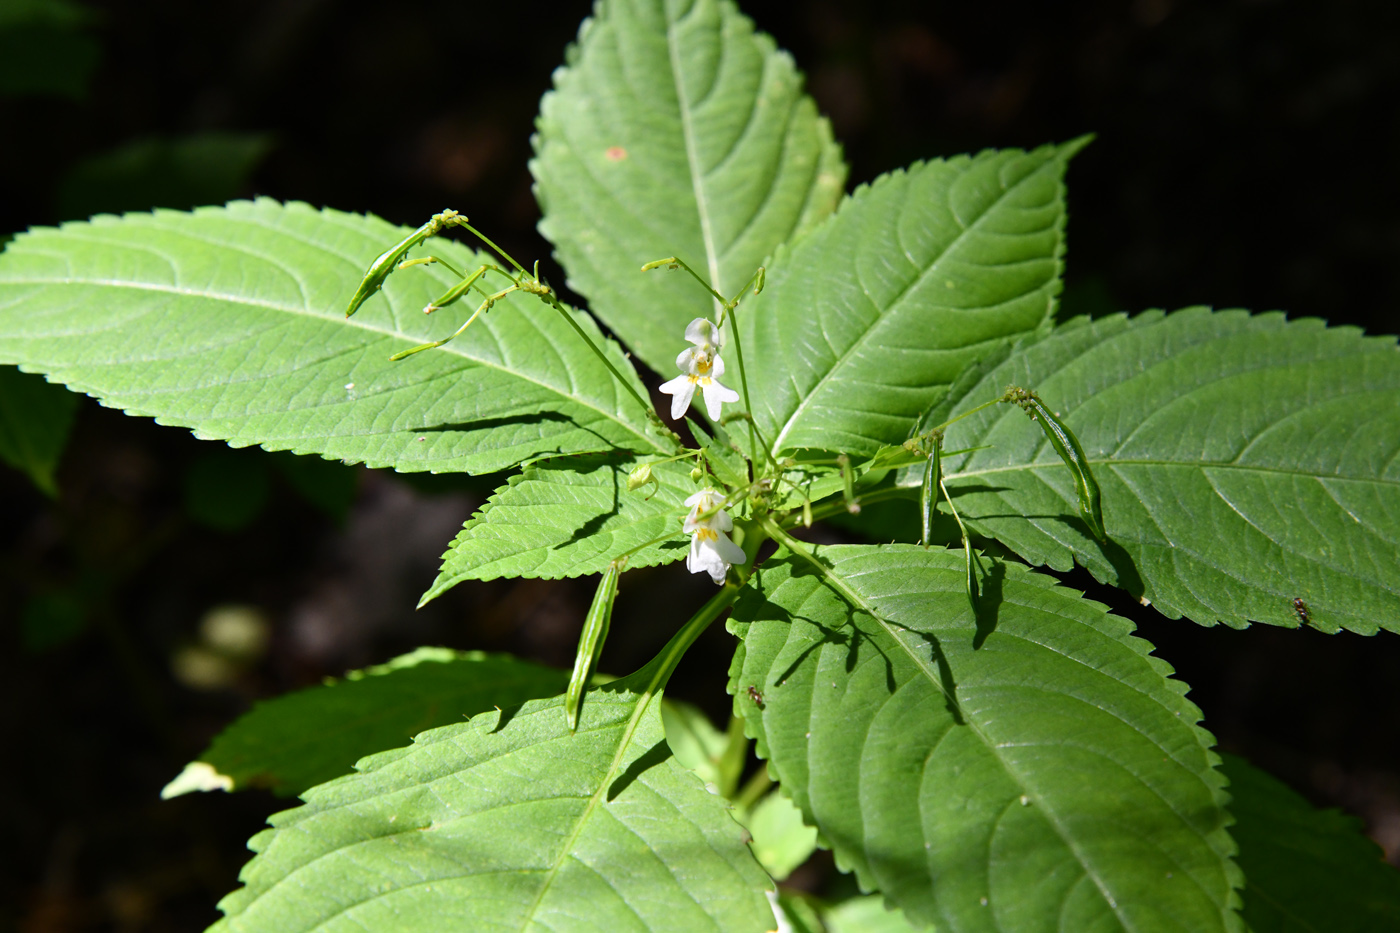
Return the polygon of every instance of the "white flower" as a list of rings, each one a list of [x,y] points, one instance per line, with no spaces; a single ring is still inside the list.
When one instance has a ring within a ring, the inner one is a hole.
[[[671,414],[673,420],[681,418],[689,408],[697,388],[702,391],[709,417],[713,420],[720,419],[722,402],[738,402],[739,394],[718,381],[725,371],[724,363],[719,354],[722,343],[721,333],[710,320],[698,317],[688,325],[684,337],[695,346],[682,351],[675,360],[681,375],[661,385],[659,391],[673,396]]]
[[[724,502],[724,494],[712,489],[707,489],[696,493],[685,500],[685,505],[693,507],[684,524],[684,531],[693,535],[687,561],[687,568],[693,573],[708,572],[715,584],[722,584],[731,564],[744,564],[747,558],[742,548],[731,541],[726,534],[734,528],[732,518],[721,507]],[[715,513],[705,518],[707,512]]]

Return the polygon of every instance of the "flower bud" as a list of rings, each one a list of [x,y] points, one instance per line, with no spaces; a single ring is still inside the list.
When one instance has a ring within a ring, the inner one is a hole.
[[[650,463],[642,463],[631,470],[628,475],[627,484],[628,491],[633,491],[653,481]]]

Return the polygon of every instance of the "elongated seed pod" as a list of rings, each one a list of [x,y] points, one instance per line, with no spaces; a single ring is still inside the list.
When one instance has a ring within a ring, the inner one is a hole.
[[[353,315],[361,305],[383,286],[385,280],[395,269],[399,261],[412,249],[453,223],[466,221],[465,217],[452,210],[447,210],[434,216],[398,243],[382,253],[371,263],[354,295],[347,306],[346,317]]]
[[[617,590],[622,561],[615,560],[609,563],[604,572],[588,614],[581,634],[572,675],[567,689],[565,711],[567,724],[572,733],[577,727],[583,696],[607,636],[613,605]]]
[[[488,271],[487,267],[482,267],[453,286],[443,295],[429,304],[424,309],[424,313],[429,313],[452,304],[467,294],[471,287]]]
[[[937,503],[941,480],[941,437],[935,435],[932,440],[933,448],[926,463],[921,492],[921,517],[922,521],[921,542],[925,548],[929,546],[932,526],[937,513]]]
[[[1094,477],[1083,449],[1074,433],[1037,398],[1033,395],[1022,403],[1034,416],[1060,457],[1071,471],[1075,484],[1080,514],[1096,538],[1106,540],[1101,507],[1100,489]]]

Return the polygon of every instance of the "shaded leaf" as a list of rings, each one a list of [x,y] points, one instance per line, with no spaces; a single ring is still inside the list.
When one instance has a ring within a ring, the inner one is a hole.
[[[402,743],[425,729],[451,724],[497,707],[512,707],[530,699],[555,695],[567,684],[567,673],[502,655],[423,648],[387,663],[348,675],[346,679],[260,702],[217,737],[199,759],[232,782],[230,790],[264,786],[281,796],[291,796],[350,772],[356,761],[367,755]]]
[[[1223,769],[1230,781],[1231,811],[1237,821],[1231,831],[1239,846],[1238,861],[1246,876],[1243,916],[1254,933],[1309,933],[1328,929],[1353,933],[1389,933],[1400,928],[1400,872],[1384,861],[1379,847],[1363,835],[1358,820],[1334,810],[1318,810],[1283,784],[1237,756],[1223,756]]]
[[[369,260],[406,232],[375,218],[262,199],[187,214],[162,211],[33,230],[12,242],[0,258],[0,359],[34,369],[127,412],[193,428],[197,435],[404,470],[490,472],[542,455],[583,450],[670,450],[647,429],[647,415],[555,311],[532,297],[508,296],[461,338],[444,348],[392,364],[390,354],[451,333],[459,322],[446,312],[426,317],[420,311],[452,278],[438,267],[401,272],[353,319],[342,313]],[[458,264],[475,267],[483,258],[445,240],[433,240],[432,250]],[[630,366],[615,345],[605,342],[588,316],[575,317],[626,374]]]
[[[87,96],[89,81],[102,56],[101,45],[88,29],[97,18],[87,6],[65,0],[6,0],[0,7],[0,95],[17,97],[32,96],[81,100]]]
[[[364,758],[358,772],[306,792],[306,805],[280,814],[249,844],[259,853],[240,874],[245,886],[220,902],[227,916],[213,930],[288,933],[313,930],[478,931],[754,931],[772,928],[772,913],[762,889],[770,883],[745,847],[725,804],[670,756],[653,693],[631,693],[628,679],[591,692],[576,734],[565,726],[561,698],[532,701],[507,716],[493,712],[419,735],[412,746]]]
[[[882,895],[851,898],[823,910],[823,918],[827,933],[908,933],[927,928],[912,924],[898,911],[886,907]]]
[[[79,401],[78,396],[58,385],[48,384],[41,376],[22,373],[12,366],[0,366],[0,460],[25,473],[40,490],[53,498],[58,493],[55,472],[71,431]]]
[[[230,532],[241,530],[253,522],[266,506],[270,491],[270,474],[267,455],[259,451],[240,451],[217,448],[203,452],[193,463],[184,477],[183,496],[185,512],[194,520],[220,531]]]
[[[921,415],[942,398],[961,371],[1008,339],[1041,326],[1053,312],[1059,289],[1065,218],[1063,175],[1069,158],[1088,141],[1083,139],[1026,153],[1014,149],[915,164],[858,189],[831,220],[774,259],[764,291],[739,311],[744,350],[749,359],[764,361],[748,373],[754,416],[775,453],[807,446],[866,456],[905,440]]]
[[[57,195],[58,215],[64,219],[81,219],[97,213],[115,213],[161,207],[185,210],[201,205],[225,202],[241,194],[252,172],[273,148],[272,138],[266,134],[206,133],[172,138],[148,138],[128,142],[115,149],[80,160],[60,182]]]
[[[878,889],[916,922],[959,931],[1042,930],[1051,918],[1065,930],[1236,930],[1239,874],[1232,862],[1221,780],[1197,711],[1127,621],[1017,565],[999,564],[986,583],[995,618],[974,620],[966,600],[962,554],[907,546],[832,546],[816,550],[829,571],[821,575],[802,559],[781,551],[754,574],[757,581],[735,605],[730,628],[744,639],[731,668],[731,684],[758,683],[766,701],[762,711],[748,714],[762,757],[838,857],[867,890]]]
[[[782,881],[807,860],[817,848],[817,831],[803,822],[802,813],[780,789],[775,788],[760,800],[743,821],[752,836],[751,847],[758,861],[775,880]]]
[[[698,488],[689,476],[691,462],[657,463],[651,470],[656,483],[628,492],[627,477],[636,460],[597,455],[544,460],[511,477],[463,528],[445,554],[439,575],[422,600],[429,601],[465,579],[494,579],[505,575],[551,579],[601,573],[609,562],[629,550],[672,532],[674,539],[649,546],[628,558],[628,567],[652,566],[680,560],[687,553],[680,523],[685,514],[684,499]]]
[[[1108,544],[1096,542],[1078,517],[1072,480],[1039,430],[1014,408],[997,405],[949,428],[948,447],[990,446],[986,449],[944,460],[949,489],[964,518],[1028,560],[1064,571],[1079,561],[1100,580],[1122,587],[1170,616],[1243,627],[1249,620],[1296,627],[1301,622],[1293,600],[1302,598],[1312,625],[1324,631],[1400,631],[1400,357],[1394,337],[1366,338],[1353,328],[1326,328],[1323,322],[1195,308],[1169,315],[1158,312],[1069,322],[962,385],[948,406],[930,416],[935,423],[998,396],[1009,382],[1035,389],[1077,432],[1101,486]]]
[[[727,781],[723,770],[723,759],[728,743],[727,735],[715,728],[703,711],[692,704],[668,698],[662,703],[661,716],[668,744],[678,763],[698,776],[703,783],[719,788]]]
[[[574,290],[588,297],[595,313],[651,368],[670,377],[689,320],[714,314],[714,301],[689,276],[677,271],[639,272],[643,263],[674,254],[686,260],[721,293],[732,298],[777,246],[829,215],[841,196],[846,170],[826,120],[819,117],[789,57],[726,0],[619,2],[602,1],[584,24],[541,107],[532,169],[543,214],[540,231],[553,242]]]

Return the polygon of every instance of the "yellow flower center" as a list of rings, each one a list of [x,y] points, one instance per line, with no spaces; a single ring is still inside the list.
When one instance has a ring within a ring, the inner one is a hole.
[[[715,541],[718,537],[717,532],[707,527],[702,526],[697,528],[695,533],[697,538],[702,541]]]

